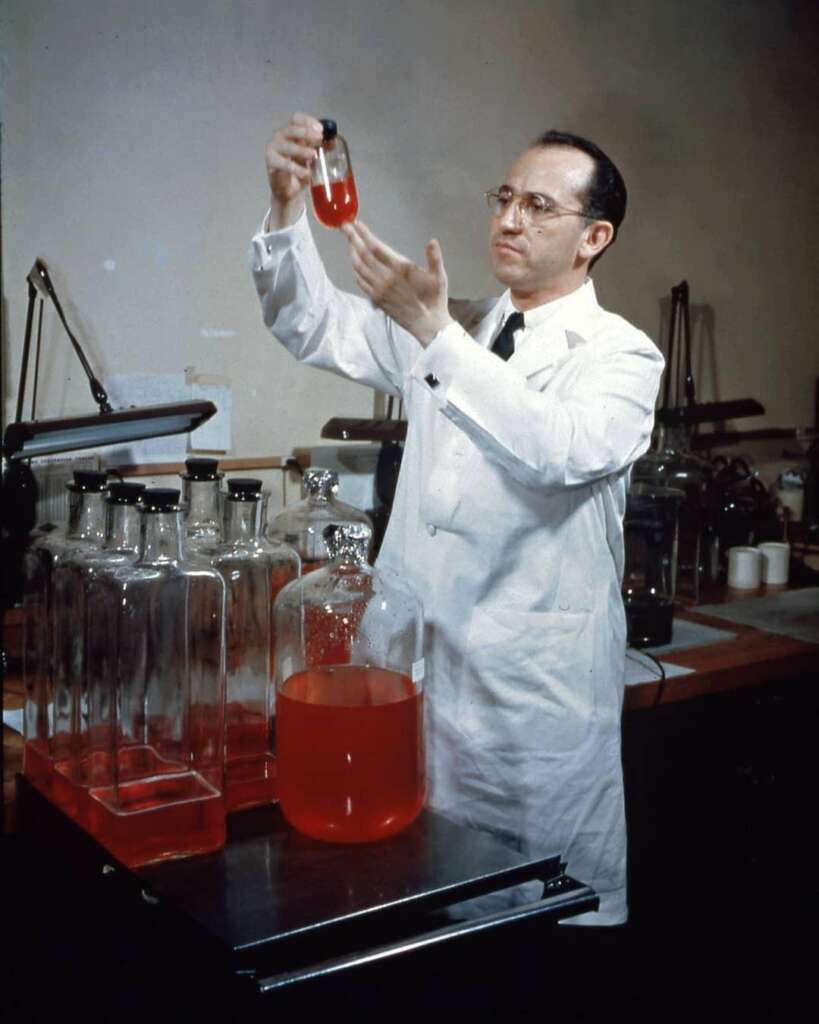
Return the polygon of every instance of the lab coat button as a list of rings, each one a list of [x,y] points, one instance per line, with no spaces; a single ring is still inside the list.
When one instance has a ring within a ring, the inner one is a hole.
[[[434,537],[437,532],[437,528],[431,524],[427,524],[427,531],[430,537]]]

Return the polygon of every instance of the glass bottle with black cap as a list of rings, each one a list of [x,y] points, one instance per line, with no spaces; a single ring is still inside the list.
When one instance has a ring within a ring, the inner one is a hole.
[[[24,557],[23,626],[24,740],[23,773],[48,796],[52,796],[55,704],[54,683],[54,574],[61,561],[74,550],[100,547],[104,536],[105,509],[104,500],[108,485],[106,472],[74,471],[73,480],[66,485],[69,494],[69,522],[35,538]]]
[[[107,720],[107,704],[110,700],[110,680],[97,678],[92,681],[93,656],[108,638],[95,634],[88,619],[93,584],[100,575],[136,560],[139,535],[139,504],[145,485],[141,483],[116,482],[110,484],[105,499],[105,533],[101,548],[74,548],[59,562],[53,577],[54,609],[54,686],[53,749],[54,767],[52,799],[82,824],[87,809],[89,778],[94,772],[102,773],[106,760],[104,724]]]
[[[223,716],[225,691],[225,585],[221,575],[198,559],[189,562],[184,551],[182,510],[177,489],[147,488],[140,504],[140,539],[135,562],[100,575],[95,593],[95,629],[108,638],[98,672],[112,681],[111,780],[89,788],[89,829],[118,859],[130,866],[217,849],[225,840]]]
[[[275,694],[273,676],[276,647],[273,613],[274,601],[282,587],[300,575],[300,557],[290,546],[263,537],[264,504],[261,480],[253,478],[233,478],[228,481],[223,510],[223,541],[218,545],[201,547],[199,551],[222,576],[226,586],[226,701],[225,726],[226,756],[225,799],[227,812],[273,802],[277,799],[274,726]]]
[[[181,475],[182,485],[182,504],[184,509],[186,545],[193,550],[203,545],[211,545],[221,540],[221,481],[224,475],[218,470],[218,459],[205,457],[189,457],[185,463],[185,472]]]

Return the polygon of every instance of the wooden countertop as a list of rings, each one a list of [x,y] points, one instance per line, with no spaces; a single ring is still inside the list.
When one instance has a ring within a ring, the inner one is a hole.
[[[801,676],[819,683],[819,644],[814,644],[701,614],[690,607],[676,610],[675,616],[729,630],[737,635],[734,639],[664,655],[662,661],[694,669],[691,674],[666,679],[659,703],[665,705],[706,695]],[[7,830],[14,829],[14,775],[21,770],[23,741],[21,735],[3,725],[3,775],[4,821]],[[660,683],[649,682],[626,687],[624,710],[628,712],[645,710],[657,706]],[[4,681],[4,709],[22,708],[24,700],[22,682],[19,676],[11,672]],[[706,596],[707,603],[759,596],[765,589],[744,594],[724,589]],[[21,613],[13,611],[6,615],[7,648],[14,652],[14,631]]]

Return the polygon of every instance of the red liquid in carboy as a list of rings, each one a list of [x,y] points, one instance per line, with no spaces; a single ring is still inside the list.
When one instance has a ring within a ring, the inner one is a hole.
[[[334,842],[367,842],[393,835],[412,823],[424,804],[425,790],[422,733],[422,697],[408,677],[390,670],[351,665],[312,668],[290,677],[277,695],[277,730],[279,801],[285,817],[296,829],[313,838]]]
[[[315,214],[320,223],[329,228],[338,228],[341,224],[354,220],[358,213],[358,200],[355,183],[353,176],[349,175],[341,181],[333,181],[327,185],[312,185],[312,195]]]

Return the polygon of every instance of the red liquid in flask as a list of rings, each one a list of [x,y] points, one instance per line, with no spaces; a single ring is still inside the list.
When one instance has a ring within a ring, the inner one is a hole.
[[[226,709],[227,752],[225,787],[225,805],[228,812],[267,803],[274,803],[277,797],[276,759],[271,750],[270,730],[266,716],[249,710],[238,703],[231,702]]]
[[[226,835],[224,797],[199,774],[161,758],[149,747],[135,747],[120,753],[120,784],[117,792],[111,787],[98,787],[90,791],[89,831],[125,865],[135,867],[158,860],[207,852],[222,848]]]
[[[290,677],[277,695],[277,726],[279,799],[285,818],[296,828],[310,837],[333,842],[368,842],[395,834],[411,823],[422,809],[425,795],[422,731],[422,696],[407,676],[386,669],[346,665],[310,669]]]
[[[312,186],[312,195],[315,214],[320,223],[329,228],[338,228],[341,224],[354,220],[358,213],[358,200],[354,178],[351,174],[340,181],[333,181],[327,185],[321,184]]]

